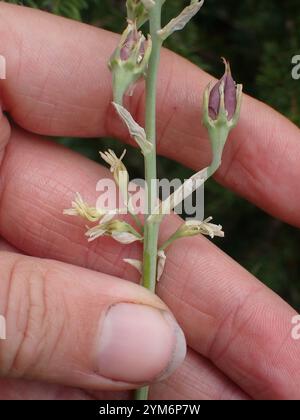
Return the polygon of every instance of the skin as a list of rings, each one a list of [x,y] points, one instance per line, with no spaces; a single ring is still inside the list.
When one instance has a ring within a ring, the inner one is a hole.
[[[1,103],[3,111],[0,122],[0,236],[1,287],[0,309],[21,311],[20,299],[30,300],[28,282],[38,273],[58,300],[63,295],[67,300],[58,301],[68,322],[76,323],[77,309],[70,303],[69,290],[73,288],[69,278],[74,278],[74,293],[80,292],[80,306],[88,308],[94,295],[100,307],[107,297],[117,295],[163,307],[163,302],[127,280],[138,282],[136,272],[121,261],[124,257],[139,258],[140,246],[124,247],[107,238],[88,245],[83,235],[84,222],[62,215],[62,209],[68,208],[76,190],[84,193],[84,197],[91,202],[96,199],[95,185],[101,177],[107,176],[107,170],[79,155],[45,140],[44,136],[67,136],[88,137],[112,135],[126,142],[131,142],[111,107],[111,79],[106,63],[117,42],[117,36],[108,32],[30,9],[0,3],[1,50],[7,61],[7,80],[0,82]],[[175,243],[169,250],[166,270],[158,286],[158,294],[174,314],[184,331],[188,342],[188,353],[184,364],[168,379],[151,387],[151,398],[174,399],[300,399],[300,342],[291,337],[291,319],[296,313],[290,306],[204,237],[196,237]],[[300,222],[300,140],[300,130],[285,118],[261,103],[245,95],[239,127],[234,130],[225,150],[223,163],[215,179],[272,215],[299,228]],[[205,87],[213,78],[188,62],[168,51],[164,51],[159,81],[158,102],[158,152],[198,170],[208,164],[211,156],[205,129],[201,126],[199,106]],[[74,399],[129,398],[130,394],[122,386],[108,393],[91,378],[77,379],[70,366],[61,377],[54,374],[62,362],[58,348],[53,346],[50,370],[41,353],[37,364],[26,363],[25,354],[19,355],[17,370],[12,372],[1,369],[0,399]],[[133,97],[127,99],[126,105],[137,120],[143,122],[144,86],[140,84]],[[169,217],[162,226],[161,242],[181,223],[177,217]],[[58,322],[52,296],[42,291],[48,319]],[[96,310],[88,310],[83,321],[92,326]],[[41,349],[48,347],[45,337],[40,340]],[[82,351],[82,364],[88,355]],[[75,338],[71,337],[69,345],[75,345]]]

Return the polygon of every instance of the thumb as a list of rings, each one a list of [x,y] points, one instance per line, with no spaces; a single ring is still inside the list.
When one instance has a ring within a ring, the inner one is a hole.
[[[171,374],[184,359],[186,351],[184,335],[174,318],[160,299],[140,286],[113,277],[61,263],[22,256],[2,251],[0,255],[1,276],[0,287],[0,314],[4,316],[6,321],[6,340],[0,340],[0,375],[6,377],[36,379],[77,387],[107,390],[129,389],[163,379]]]

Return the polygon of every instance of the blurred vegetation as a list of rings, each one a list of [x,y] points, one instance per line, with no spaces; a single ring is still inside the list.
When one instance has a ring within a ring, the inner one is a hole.
[[[278,110],[299,125],[300,82],[292,79],[291,75],[292,65],[290,59],[300,51],[300,7],[299,0],[272,0],[244,0],[240,2],[233,1],[207,0],[205,6],[184,32],[176,33],[168,43],[168,47],[205,69],[216,75],[220,75],[223,71],[219,56],[225,55],[231,61],[237,81],[243,82],[246,92],[264,101]],[[226,238],[217,242],[221,248],[291,303],[295,308],[300,309],[300,266],[299,251],[300,235],[298,231],[272,218],[253,206],[211,181],[206,188],[206,214],[214,216],[215,220],[223,223],[226,233]],[[107,29],[120,32],[124,25],[124,0],[71,0],[65,1],[55,0],[9,1],[11,2],[36,7]],[[63,143],[93,159],[98,160],[98,150],[113,143],[108,139],[96,139],[88,140],[62,139]],[[164,158],[159,158],[159,173],[161,177],[175,177],[184,178],[191,174],[189,170]],[[172,18],[189,2],[183,0],[167,0],[165,11],[165,19]],[[142,176],[136,152],[132,150],[128,155],[131,173],[135,176]],[[118,149],[116,142],[113,148]]]

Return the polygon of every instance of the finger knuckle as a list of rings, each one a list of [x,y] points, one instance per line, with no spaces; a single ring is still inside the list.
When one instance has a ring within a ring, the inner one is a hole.
[[[6,283],[6,308],[7,330],[7,339],[0,353],[0,367],[2,374],[14,377],[22,377],[34,374],[35,370],[38,370],[41,363],[46,363],[52,352],[48,343],[51,317],[48,293],[48,279],[51,275],[49,269],[38,260],[17,257],[11,260],[4,279]],[[51,342],[55,343],[53,336]]]

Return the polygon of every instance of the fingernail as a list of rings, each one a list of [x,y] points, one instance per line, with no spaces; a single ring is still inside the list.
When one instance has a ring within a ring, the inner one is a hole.
[[[161,380],[169,376],[184,360],[186,353],[186,342],[183,332],[172,315],[167,312],[143,305],[126,303],[120,303],[109,308],[100,327],[100,335],[98,339],[98,374],[112,380],[130,383],[148,383]]]

